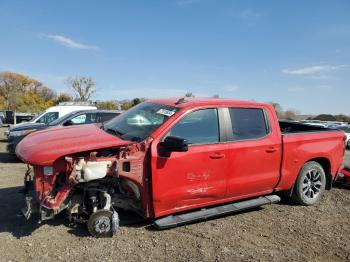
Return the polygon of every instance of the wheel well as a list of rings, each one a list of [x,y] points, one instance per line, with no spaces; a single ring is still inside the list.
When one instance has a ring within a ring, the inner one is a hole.
[[[327,158],[321,157],[320,158],[316,158],[308,160],[306,163],[309,162],[313,161],[316,162],[321,165],[325,172],[326,178],[326,189],[329,190],[332,188],[333,178],[331,172],[331,166],[330,162]]]

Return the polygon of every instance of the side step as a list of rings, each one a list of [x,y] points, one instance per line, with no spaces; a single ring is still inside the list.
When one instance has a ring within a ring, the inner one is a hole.
[[[281,200],[279,196],[275,195],[267,195],[269,196],[264,196],[253,199],[247,200],[210,208],[205,208],[200,210],[182,214],[176,215],[172,215],[161,218],[157,220],[153,223],[153,226],[158,229],[166,229],[171,228],[182,225],[199,221],[209,219],[215,217],[238,212],[249,209],[255,208],[263,205],[276,203]]]

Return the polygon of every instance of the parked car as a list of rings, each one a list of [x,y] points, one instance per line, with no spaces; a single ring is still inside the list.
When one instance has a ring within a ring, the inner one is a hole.
[[[53,121],[48,124],[42,123],[30,123],[13,128],[9,132],[7,148],[7,152],[13,154],[15,153],[15,149],[18,143],[25,137],[29,134],[44,129],[62,126],[70,126],[86,124],[97,123],[102,123],[106,122],[115,117],[119,115],[123,111],[101,110],[81,110],[77,111],[74,111],[59,118]]]
[[[350,140],[350,126],[346,126],[342,125],[340,126],[332,126],[333,129],[336,129],[344,131],[346,136],[346,142],[347,144]]]
[[[17,127],[35,123],[44,124],[48,124],[53,121],[61,117],[74,111],[81,110],[96,110],[97,108],[96,106],[92,106],[79,103],[71,102],[64,102],[66,103],[61,103],[57,106],[54,106],[49,108],[31,120],[31,121],[10,126],[8,130],[4,132],[6,136],[9,136],[10,131],[14,128],[18,128]]]
[[[13,111],[9,110],[2,110],[4,111],[0,111],[0,118],[2,121],[2,123],[7,125],[14,124],[14,114],[16,118],[16,123],[19,123],[31,121],[35,116],[35,114],[33,113],[22,113],[18,112],[14,113]]]
[[[137,105],[99,128],[95,125],[74,126],[36,132],[21,141],[16,150],[17,156],[34,168],[25,174],[26,207],[21,211],[28,218],[37,211],[41,220],[51,219],[64,210],[71,221],[86,223],[89,231],[93,236],[100,237],[110,236],[117,231],[119,224],[118,209],[130,210],[147,219],[153,219],[155,228],[162,229],[277,202],[281,199],[277,194],[283,193],[300,205],[313,205],[319,202],[326,189],[330,189],[338,170],[342,163],[344,152],[344,132],[290,122],[279,122],[273,106],[261,103],[219,99],[181,98],[183,99],[155,99]]]

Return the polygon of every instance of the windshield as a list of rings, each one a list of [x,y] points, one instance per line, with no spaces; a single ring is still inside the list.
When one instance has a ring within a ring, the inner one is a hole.
[[[46,111],[44,111],[40,113],[35,116],[30,122],[35,123],[37,119],[38,120]]]
[[[130,109],[116,118],[106,123],[103,129],[107,132],[117,136],[124,140],[129,140],[139,142],[150,136],[153,132],[165,122],[173,115],[174,115],[178,108],[171,106],[152,103],[148,102],[144,102]]]

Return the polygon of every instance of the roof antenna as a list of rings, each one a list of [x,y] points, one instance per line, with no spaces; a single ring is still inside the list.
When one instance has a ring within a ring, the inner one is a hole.
[[[186,102],[185,98],[183,97],[181,98],[175,103],[176,105],[181,104]]]

